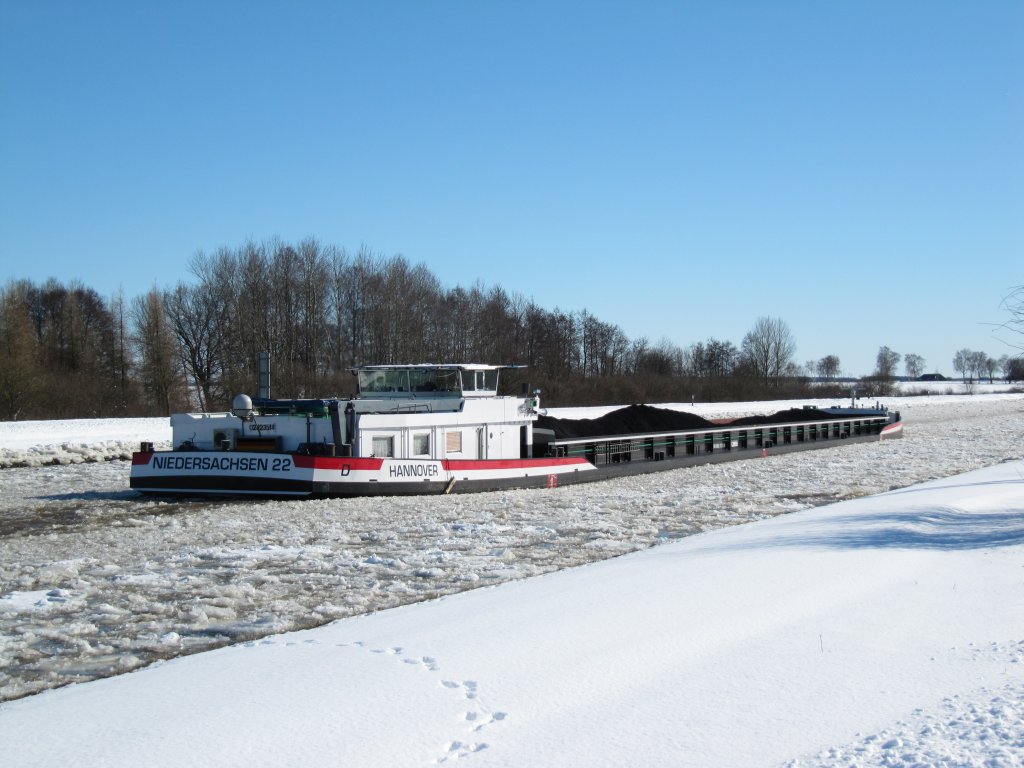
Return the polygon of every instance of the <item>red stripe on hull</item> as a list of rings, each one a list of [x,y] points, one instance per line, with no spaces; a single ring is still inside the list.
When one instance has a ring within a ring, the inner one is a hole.
[[[903,436],[903,421],[898,421],[883,428],[880,433],[879,438],[881,440],[899,438]]]
[[[377,471],[381,469],[384,459],[380,458],[332,457],[291,454],[297,468],[313,468],[329,470],[341,470],[346,468],[350,470],[356,470]]]
[[[546,467],[589,466],[589,462],[583,458],[549,458],[545,459],[521,459],[499,460],[442,460],[443,467],[449,471],[467,471],[487,469],[498,469],[502,470],[513,469],[542,469]]]

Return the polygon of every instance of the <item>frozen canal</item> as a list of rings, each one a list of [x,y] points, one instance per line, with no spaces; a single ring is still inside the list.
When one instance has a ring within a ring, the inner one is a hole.
[[[0,701],[44,689],[121,672],[161,659],[390,607],[587,563],[702,531],[950,475],[1024,456],[1024,395],[987,395],[971,397],[921,397],[889,401],[904,414],[905,439],[705,466],[558,489],[489,493],[460,496],[293,501],[181,502],[146,499],[127,490],[128,462],[124,461],[0,469]]]

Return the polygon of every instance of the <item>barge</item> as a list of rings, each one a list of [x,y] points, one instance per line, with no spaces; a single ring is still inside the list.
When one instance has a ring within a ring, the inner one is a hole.
[[[358,383],[357,396],[344,398],[276,400],[237,395],[229,412],[172,414],[172,448],[157,451],[147,442],[133,456],[129,486],[145,494],[305,497],[431,494],[557,486],[694,465],[903,436],[899,413],[882,408],[796,409],[769,416],[716,424],[688,414],[645,406],[629,406],[608,419],[569,421],[549,418],[540,409],[540,391],[513,396],[498,395],[499,376],[507,366],[473,364],[365,366],[353,369]]]

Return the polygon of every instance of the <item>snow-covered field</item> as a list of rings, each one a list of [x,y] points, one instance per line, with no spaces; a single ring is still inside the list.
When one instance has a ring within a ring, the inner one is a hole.
[[[891,399],[907,423],[904,440],[840,447],[556,489],[433,498],[187,503],[141,499],[127,489],[127,462],[101,461],[146,440],[169,440],[165,420],[18,425],[17,435],[0,423],[0,454],[27,466],[0,471],[0,696],[9,699],[229,643],[233,647],[158,664],[144,671],[0,704],[0,749],[5,765],[111,764],[416,765],[468,757],[477,765],[1022,765],[1024,755],[1024,395],[991,395]],[[778,410],[790,402],[684,407],[714,417]],[[984,467],[990,469],[903,492],[886,492]],[[387,608],[500,583],[441,601]],[[304,633],[274,634],[368,613]]]

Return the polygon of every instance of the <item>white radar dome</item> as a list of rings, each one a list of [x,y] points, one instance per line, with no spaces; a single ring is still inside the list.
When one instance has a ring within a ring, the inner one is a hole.
[[[234,397],[232,405],[232,414],[240,418],[247,418],[253,414],[252,400],[247,394],[239,394]]]

